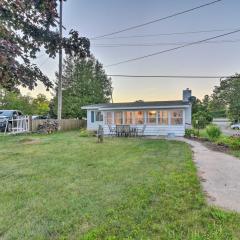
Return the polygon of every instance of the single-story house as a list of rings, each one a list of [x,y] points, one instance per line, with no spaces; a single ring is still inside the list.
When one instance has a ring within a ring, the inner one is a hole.
[[[87,111],[87,130],[97,130],[100,124],[102,126],[106,135],[110,134],[110,129],[118,125],[128,125],[140,128],[145,128],[144,135],[148,136],[167,136],[171,135],[178,136],[184,136],[185,132],[185,129],[191,126],[192,112],[192,107],[189,100],[191,96],[191,90],[187,89],[183,91],[183,96],[182,100],[168,101],[155,101],[149,102],[141,101],[122,103],[111,103],[95,104],[81,107]]]

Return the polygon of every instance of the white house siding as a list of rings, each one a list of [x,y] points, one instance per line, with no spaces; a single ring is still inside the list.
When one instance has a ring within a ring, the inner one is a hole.
[[[182,125],[170,125],[166,126],[160,125],[150,125],[146,124],[146,128],[144,134],[146,136],[166,136],[170,135],[179,136],[184,136],[185,132],[185,127]],[[108,135],[109,133],[109,129],[108,125],[104,125],[104,134]],[[143,127],[143,125],[137,125],[137,128],[142,129]],[[112,125],[113,128],[116,125]],[[135,125],[132,126],[136,127]]]
[[[179,136],[184,136],[185,132],[185,128],[189,127],[191,123],[191,106],[188,107],[180,108],[172,108],[154,109],[157,111],[165,110],[169,111],[169,124],[167,125],[151,124],[145,123],[146,127],[145,130],[144,135],[149,136],[166,136],[170,135]],[[87,129],[90,130],[97,130],[99,125],[102,125],[104,129],[104,134],[107,135],[110,133],[109,130],[109,126],[102,121],[103,122],[97,122],[96,119],[96,113],[100,110],[96,109],[91,109],[87,110]],[[183,124],[181,125],[170,125],[170,112],[179,109],[183,110]],[[145,121],[146,123],[146,111],[150,110],[148,109],[142,109],[128,110],[121,109],[115,111],[144,111],[144,115]],[[105,116],[104,116],[106,112],[112,112],[112,121],[114,122],[114,113],[113,109],[108,111],[102,111],[103,115],[103,119],[105,119]],[[138,125],[132,124],[132,126],[142,129],[144,125]],[[92,110],[94,113],[94,122],[90,121],[92,120],[91,114]],[[112,127],[115,127],[114,123],[113,125],[112,123]]]
[[[103,125],[105,123],[97,121],[96,120],[96,112],[99,112],[96,110],[87,110],[87,129],[90,130],[97,130],[99,125]],[[94,111],[94,122],[91,121],[91,112]]]
[[[185,121],[187,129],[189,127],[191,127],[192,121],[192,108],[190,107],[188,108],[186,108],[185,111]]]

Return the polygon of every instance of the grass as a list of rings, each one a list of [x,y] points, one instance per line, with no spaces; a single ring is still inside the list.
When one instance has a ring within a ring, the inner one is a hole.
[[[118,138],[114,139],[104,139],[104,144],[97,144],[95,138],[79,137],[79,132],[69,132],[43,136],[0,136],[0,239],[83,239],[87,240],[96,239],[153,239],[180,240],[184,239],[199,240],[240,239],[240,215],[207,206],[196,174],[196,170],[192,160],[192,154],[190,148],[185,143],[173,141]]]

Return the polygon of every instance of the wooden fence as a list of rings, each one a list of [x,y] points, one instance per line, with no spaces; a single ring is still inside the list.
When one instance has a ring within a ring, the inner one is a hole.
[[[63,119],[60,121],[61,131],[65,131],[77,129],[84,128],[86,127],[86,120],[74,119]],[[43,124],[43,123],[48,120],[42,119],[38,119],[36,120],[32,120],[30,124],[30,128],[33,132],[37,130],[39,124]],[[53,120],[55,120],[54,118]]]

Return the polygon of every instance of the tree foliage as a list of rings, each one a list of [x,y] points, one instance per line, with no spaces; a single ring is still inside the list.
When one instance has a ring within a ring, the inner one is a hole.
[[[193,120],[192,118],[192,123],[194,127],[195,128],[202,129],[206,127],[207,125],[211,123],[213,119],[211,115],[208,111],[200,111],[198,112],[193,114],[192,116]]]
[[[49,111],[49,102],[44,94],[40,94],[36,96],[38,97],[34,98],[33,98],[29,96],[24,96],[17,91],[7,91],[6,89],[0,88],[0,108],[1,110],[6,109],[11,110],[9,109],[15,110],[19,110],[23,112],[23,114],[30,115],[47,115]]]
[[[236,121],[239,122],[240,120],[240,75],[236,74],[235,76],[227,78],[221,81],[220,86],[216,86],[213,92],[213,93],[212,97],[214,102],[221,106],[226,108],[227,110],[228,116],[232,121]]]
[[[92,56],[91,57],[84,59],[73,57],[68,57],[65,61],[63,75],[63,107],[62,114],[64,118],[80,118],[85,117],[85,111],[81,110],[81,106],[89,104],[104,103],[110,101],[112,93],[112,89],[111,78],[107,77],[102,65]],[[57,97],[55,97],[51,104],[52,108],[52,113],[56,116]]]
[[[31,60],[35,58],[37,53],[42,48],[44,48],[46,53],[50,57],[54,58],[58,52],[61,45],[66,54],[81,57],[85,57],[89,55],[89,48],[90,44],[88,38],[79,37],[78,32],[71,30],[68,37],[64,37],[61,39],[59,34],[56,30],[58,19],[59,18],[57,10],[58,0],[1,0],[0,3],[0,84],[7,89],[12,89],[17,86],[21,85],[30,89],[33,89],[39,80],[48,88],[52,87],[52,82],[41,71],[36,65],[31,63]]]

